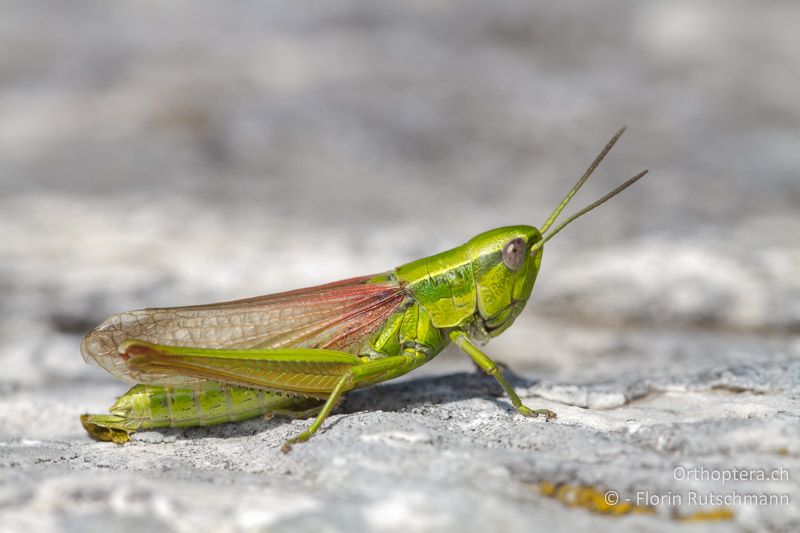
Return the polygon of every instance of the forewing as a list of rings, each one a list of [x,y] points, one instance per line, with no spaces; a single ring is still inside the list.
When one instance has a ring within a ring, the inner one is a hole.
[[[291,347],[328,349],[356,353],[388,316],[405,299],[405,292],[392,276],[382,275],[360,277],[309,288],[242,300],[206,305],[170,308],[154,308],[122,313],[112,316],[92,331],[83,339],[81,350],[85,359],[96,363],[118,377],[136,382],[117,350],[125,340],[136,339],[160,345],[209,349],[266,349]],[[180,377],[166,371],[160,378],[155,376],[147,383],[169,385],[193,385],[203,381],[197,377]]]

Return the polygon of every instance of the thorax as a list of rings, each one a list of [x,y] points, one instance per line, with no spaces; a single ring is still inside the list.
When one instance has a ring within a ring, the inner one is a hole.
[[[476,312],[476,290],[472,266],[467,247],[462,246],[435,255],[417,260],[398,267],[395,271],[396,278],[406,286],[408,293],[428,314],[434,326],[438,328],[451,328],[464,324]]]

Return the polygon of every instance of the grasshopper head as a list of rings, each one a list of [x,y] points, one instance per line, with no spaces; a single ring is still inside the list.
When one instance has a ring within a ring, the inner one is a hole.
[[[582,176],[539,229],[531,226],[511,226],[494,229],[476,236],[467,243],[471,260],[477,295],[477,310],[482,320],[485,331],[491,337],[497,336],[510,326],[523,309],[530,295],[540,267],[544,244],[571,222],[605,202],[644,176],[648,171],[644,170],[596,201],[566,219],[557,226],[551,227],[562,211],[610,150],[625,130],[624,126],[610,140]]]
[[[536,227],[520,225],[498,228],[478,235],[467,242],[477,294],[477,310],[483,320],[483,325],[491,337],[496,336],[509,327],[522,310],[530,295],[541,263],[542,251],[541,246],[531,254],[532,247],[543,239]]]

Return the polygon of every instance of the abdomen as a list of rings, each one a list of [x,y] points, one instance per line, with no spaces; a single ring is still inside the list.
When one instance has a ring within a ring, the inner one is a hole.
[[[143,430],[167,427],[207,426],[243,420],[276,412],[299,412],[311,409],[321,404],[321,400],[317,399],[289,396],[275,392],[217,384],[208,384],[213,388],[200,390],[142,385],[136,385],[114,403],[108,415],[83,415],[80,420],[91,436],[99,440],[123,443],[128,441],[131,433]]]

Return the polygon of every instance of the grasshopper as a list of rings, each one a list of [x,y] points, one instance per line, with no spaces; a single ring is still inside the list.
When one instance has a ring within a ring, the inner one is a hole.
[[[306,430],[285,442],[283,450],[288,452],[293,444],[309,440],[347,392],[396,378],[430,361],[451,342],[470,357],[478,367],[496,379],[518,412],[526,416],[556,417],[554,411],[526,407],[493,360],[478,347],[505,331],[522,311],[531,294],[541,264],[543,245],[571,222],[610,199],[645,175],[646,169],[556,226],[555,220],[624,132],[624,127],[615,134],[539,229],[526,225],[501,227],[479,234],[459,247],[402,265],[390,271],[282,293],[229,302],[186,307],[145,309],[115,314],[86,335],[80,346],[85,360],[95,362],[119,378],[138,383],[114,403],[107,415],[82,415],[81,422],[92,438],[124,444],[135,431],[165,427],[205,426],[263,416],[317,417]]]

